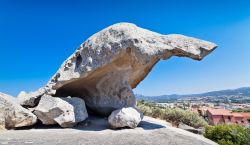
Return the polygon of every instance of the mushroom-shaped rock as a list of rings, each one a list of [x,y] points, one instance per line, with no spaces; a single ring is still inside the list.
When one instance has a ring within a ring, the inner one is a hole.
[[[77,123],[85,120],[88,116],[84,101],[84,100],[75,97],[71,98],[64,98],[54,97],[47,95],[43,95],[45,96],[42,96],[40,101],[34,112],[37,116],[39,120],[41,120],[43,124],[48,125],[54,124],[58,124],[62,127],[72,127],[77,124]]]
[[[124,107],[134,106],[136,101],[132,89],[136,87],[147,75],[155,64],[162,59],[167,59],[173,56],[188,57],[199,61],[216,48],[216,44],[194,38],[176,34],[164,35],[140,28],[133,24],[127,23],[117,23],[95,34],[85,41],[62,65],[45,87],[48,93],[54,96],[75,96],[82,97],[85,101],[87,106],[94,111],[107,116],[114,110]]]
[[[6,94],[0,93],[0,126],[7,128],[15,128],[19,127],[30,126],[36,123],[37,121],[37,117],[30,111],[26,109],[19,105],[13,97]]]
[[[113,111],[109,117],[108,118],[108,122],[111,128],[114,128],[112,129],[127,127],[132,128],[136,128],[137,126],[143,118],[143,114],[138,109],[131,107],[125,107],[127,108],[123,108]]]

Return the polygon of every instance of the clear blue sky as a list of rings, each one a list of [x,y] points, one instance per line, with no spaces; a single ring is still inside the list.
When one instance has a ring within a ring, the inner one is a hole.
[[[218,49],[204,59],[200,62],[185,58],[178,58],[174,57],[166,61],[162,61],[156,65],[150,74],[139,85],[134,92],[147,95],[197,93],[212,90],[217,90],[229,88],[236,88],[244,86],[250,86],[250,1],[244,0],[174,0],[170,1],[166,0],[123,0],[95,1],[57,0],[0,0],[0,92],[16,95],[20,90],[31,91],[43,86],[56,71],[64,60],[85,40],[94,33],[112,24],[119,22],[130,22],[142,27],[164,34],[177,33],[200,38],[214,42],[219,45]]]

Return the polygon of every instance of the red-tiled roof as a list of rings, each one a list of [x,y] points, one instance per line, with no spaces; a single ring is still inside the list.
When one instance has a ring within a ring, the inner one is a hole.
[[[228,116],[232,116],[232,115],[229,110],[221,109],[208,109],[208,113],[209,112],[213,115],[221,115]]]
[[[250,119],[250,112],[243,112],[241,113],[240,114],[245,118]]]
[[[209,112],[213,115],[219,115],[230,116],[239,117],[243,117],[249,119],[250,119],[250,112],[245,112],[247,113],[243,112],[245,113],[241,112],[243,113],[238,112],[240,113],[236,112],[230,112],[229,110],[223,109],[208,109],[208,113]]]
[[[231,114],[235,117],[242,117],[244,116],[239,113],[233,112]]]

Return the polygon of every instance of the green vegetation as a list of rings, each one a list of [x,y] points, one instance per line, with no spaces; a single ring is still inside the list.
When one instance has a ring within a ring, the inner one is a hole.
[[[192,112],[186,111],[182,109],[178,108],[167,108],[159,106],[156,105],[156,104],[145,102],[142,100],[143,101],[138,101],[137,104],[138,108],[144,113],[144,115],[150,116],[155,118],[159,118],[167,121],[172,123],[172,124],[177,126],[178,124],[182,122],[183,123],[196,128],[206,126],[207,124],[207,122],[201,117],[197,114]]]
[[[212,126],[208,126],[206,127],[204,136],[207,138],[212,140],[216,142],[221,145],[250,145],[250,129],[240,125],[230,125],[222,124],[220,125]]]
[[[250,99],[246,99],[244,98],[245,99],[240,98],[238,99],[230,99],[231,101],[231,103],[250,103]]]
[[[241,109],[235,109],[231,111],[234,112],[250,112],[250,109],[245,110]]]
[[[205,125],[205,131],[204,135],[205,137],[214,141],[221,145],[250,145],[250,129],[240,125],[234,124],[229,125],[225,124],[218,125],[214,126],[208,126],[206,121],[201,117],[197,114],[192,112],[186,111],[182,109],[178,108],[167,108],[159,106],[153,103],[149,103],[142,100],[143,101],[138,101],[137,104],[138,108],[144,113],[144,115],[150,116],[155,118],[159,118],[167,121],[177,126],[180,122],[196,128],[199,127],[204,127]]]

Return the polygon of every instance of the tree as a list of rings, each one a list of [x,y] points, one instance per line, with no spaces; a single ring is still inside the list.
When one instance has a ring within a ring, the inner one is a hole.
[[[206,127],[204,136],[216,142],[221,145],[249,145],[250,143],[250,129],[240,125],[233,124],[229,125],[225,124],[219,124],[221,125],[212,126],[208,126]]]

